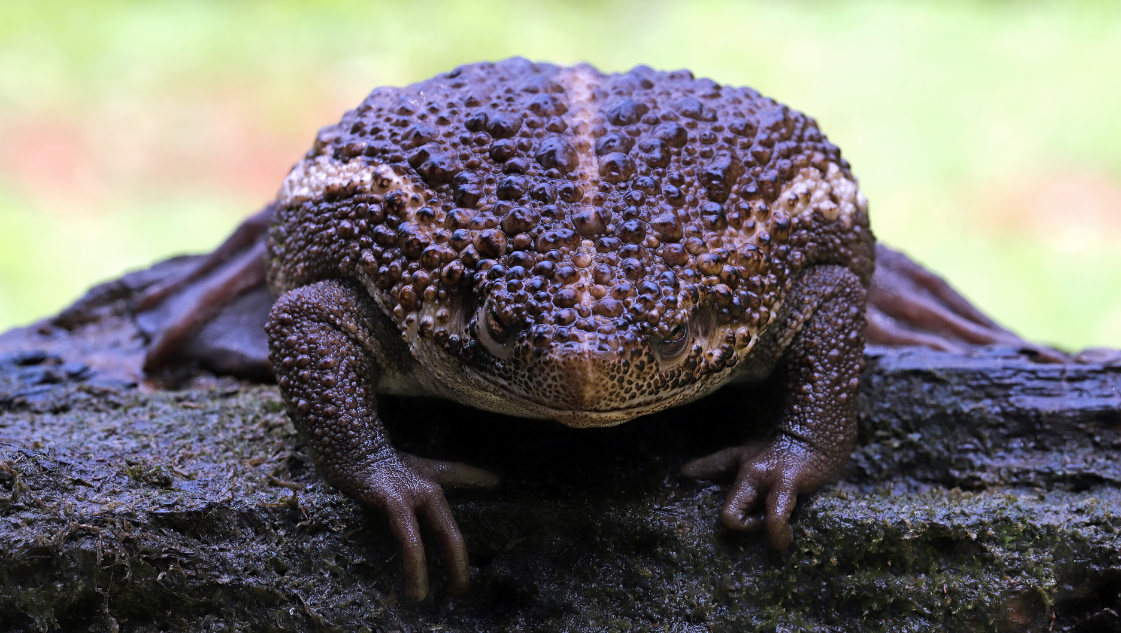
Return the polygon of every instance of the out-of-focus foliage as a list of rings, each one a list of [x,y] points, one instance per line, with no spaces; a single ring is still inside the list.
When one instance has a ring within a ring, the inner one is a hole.
[[[0,4],[0,330],[61,308],[91,284],[171,254],[212,248],[235,224],[272,195],[289,166],[305,151],[319,126],[333,122],[376,85],[409,83],[466,62],[518,55],[561,63],[587,60],[606,70],[623,70],[639,63],[664,68],[686,67],[724,83],[747,84],[815,116],[831,139],[843,148],[871,201],[877,235],[941,272],[990,313],[1028,337],[1069,347],[1121,344],[1121,40],[1121,4],[1113,2],[823,2],[370,2],[219,1],[63,2],[13,0]]]

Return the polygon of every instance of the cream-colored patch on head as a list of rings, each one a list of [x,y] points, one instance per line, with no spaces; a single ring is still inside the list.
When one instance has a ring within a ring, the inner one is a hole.
[[[593,290],[596,286],[592,273],[597,261],[597,253],[594,242],[588,239],[584,239],[571,257],[569,262],[575,269],[578,276],[576,281],[568,285],[578,293],[578,305],[582,305],[591,310],[598,298]]]
[[[577,182],[587,183],[587,191],[594,191],[599,183],[599,170],[594,148],[595,139],[591,134],[596,113],[593,109],[593,91],[603,78],[595,69],[585,63],[574,67],[563,69],[556,77],[556,81],[564,87],[573,110],[567,114],[573,136],[573,145],[577,150],[579,162]]]
[[[842,220],[846,225],[851,225],[851,218],[854,213],[867,210],[867,200],[854,181],[846,175],[837,164],[830,162],[825,174],[813,167],[803,168],[783,190],[774,205],[774,209],[785,211],[791,218],[818,211],[829,221]]]
[[[297,204],[322,197],[329,187],[354,188],[358,191],[383,195],[393,190],[400,189],[413,194],[409,206],[421,206],[412,204],[419,196],[423,189],[418,183],[398,175],[386,164],[371,166],[360,161],[342,162],[324,155],[302,160],[292,168],[279,190],[277,200],[282,205]]]

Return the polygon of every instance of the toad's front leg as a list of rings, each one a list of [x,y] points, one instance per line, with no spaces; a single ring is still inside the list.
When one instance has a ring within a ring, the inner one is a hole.
[[[267,327],[270,343],[270,356],[289,414],[310,447],[315,464],[327,481],[364,505],[385,511],[404,554],[407,598],[422,601],[428,594],[426,559],[418,524],[418,514],[425,519],[442,540],[447,554],[453,593],[466,590],[469,584],[468,558],[464,541],[440,486],[485,486],[497,483],[493,474],[463,464],[428,460],[394,450],[378,417],[374,388],[382,368],[370,351],[380,348],[369,325],[376,321],[376,309],[363,290],[331,280],[290,290],[274,304]]]
[[[737,478],[728,494],[721,514],[724,524],[731,529],[752,530],[764,525],[773,547],[784,550],[793,539],[789,519],[798,495],[816,490],[846,463],[855,442],[857,427],[856,402],[859,391],[859,376],[863,366],[865,288],[850,270],[837,266],[820,266],[806,273],[787,296],[785,333],[775,338],[779,341],[794,333],[777,369],[784,374],[787,393],[779,435],[769,444],[733,447],[687,463],[681,472],[688,477],[707,478],[736,472]],[[764,518],[760,520],[750,512],[765,495]]]

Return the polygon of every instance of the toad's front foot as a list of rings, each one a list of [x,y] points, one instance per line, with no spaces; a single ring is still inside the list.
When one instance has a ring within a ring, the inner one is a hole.
[[[802,441],[787,436],[768,446],[758,443],[729,448],[686,463],[681,471],[684,476],[699,479],[712,479],[735,474],[736,480],[728,492],[721,514],[722,523],[730,529],[754,532],[764,527],[770,544],[776,549],[784,550],[792,543],[792,530],[789,520],[799,495],[814,491],[826,481],[832,469],[829,458]],[[763,516],[752,510],[765,495]]]
[[[469,567],[466,546],[444,494],[443,487],[489,487],[498,484],[498,478],[490,472],[460,463],[431,460],[393,451],[386,459],[378,460],[365,477],[355,497],[364,505],[381,509],[388,515],[392,531],[401,545],[404,559],[406,596],[409,600],[423,601],[429,592],[426,556],[420,533],[418,517],[422,517],[443,542],[448,562],[450,580],[449,593],[463,593],[469,588]]]
[[[441,486],[477,487],[497,484],[497,478],[488,472],[462,464],[425,459],[401,453],[392,446],[378,414],[378,400],[373,388],[385,368],[374,359],[386,358],[376,334],[380,321],[371,297],[358,287],[337,281],[326,281],[290,290],[277,301],[269,318],[270,359],[294,424],[306,440],[316,466],[328,482],[366,506],[384,510],[404,554],[407,598],[422,601],[428,594],[428,576],[418,517],[425,520],[444,543],[449,565],[452,591],[465,591],[470,581],[466,548]]]
[[[856,439],[856,399],[859,392],[859,375],[862,368],[864,287],[852,272],[836,266],[821,266],[806,272],[792,289],[776,322],[794,334],[783,333],[781,329],[771,334],[773,340],[791,336],[779,367],[787,382],[782,426],[774,442],[729,448],[688,463],[681,469],[684,476],[705,479],[736,473],[736,479],[727,496],[721,515],[725,525],[731,529],[752,530],[765,527],[771,546],[783,550],[793,541],[789,520],[799,494],[815,491],[845,465]],[[763,519],[751,514],[758,501],[765,498]]]

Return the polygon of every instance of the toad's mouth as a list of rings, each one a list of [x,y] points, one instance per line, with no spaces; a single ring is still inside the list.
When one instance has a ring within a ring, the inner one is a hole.
[[[561,407],[546,399],[536,399],[486,375],[483,380],[491,397],[472,405],[501,413],[523,417],[552,420],[573,428],[597,428],[614,426],[685,403],[712,391],[715,387],[708,388],[698,385],[693,389],[683,388],[667,388],[643,400],[627,402],[616,408],[588,409]]]

